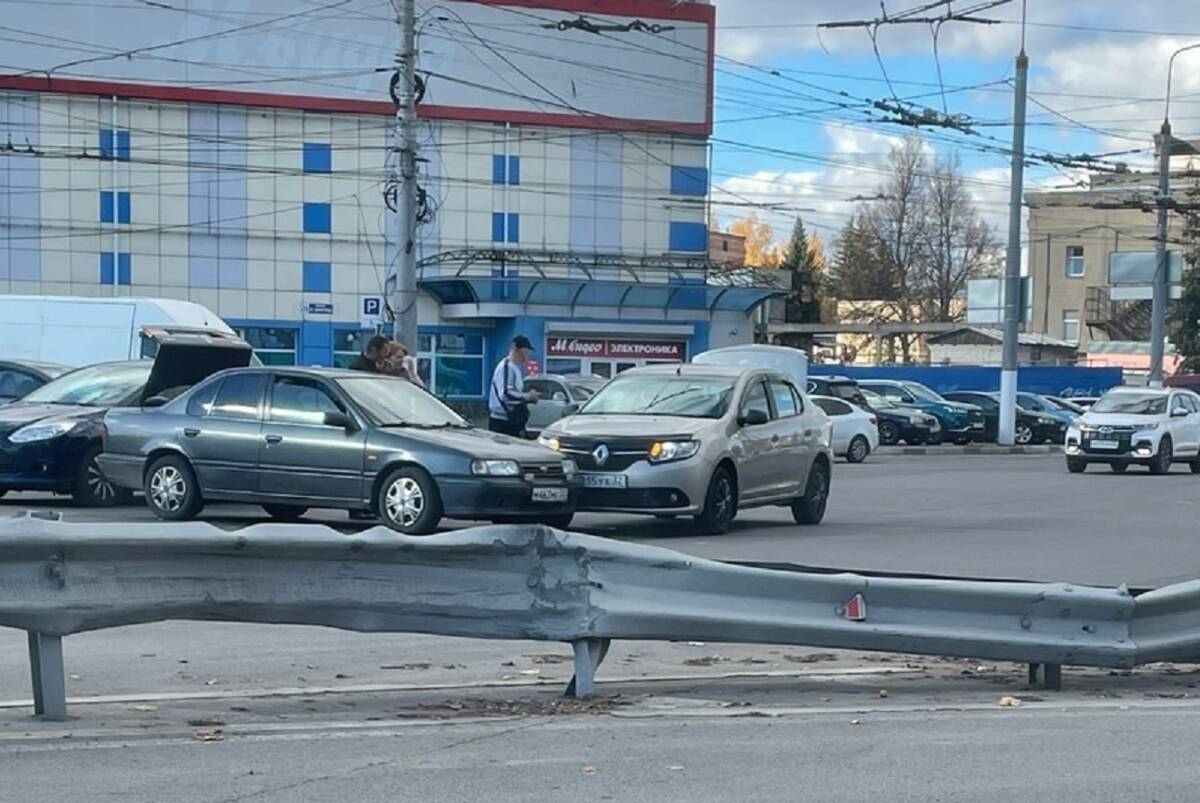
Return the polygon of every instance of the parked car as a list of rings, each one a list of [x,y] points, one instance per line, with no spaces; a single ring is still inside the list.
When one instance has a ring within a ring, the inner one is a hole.
[[[879,419],[879,440],[882,445],[892,445],[902,442],[912,445],[937,444],[943,439],[940,421],[936,416],[911,408],[902,407],[889,399],[867,390],[861,390],[867,406],[864,408],[872,411]]]
[[[1200,396],[1183,389],[1119,387],[1108,391],[1082,416],[1074,422],[1066,435],[1066,463],[1070,473],[1082,473],[1090,463],[1107,463],[1114,472],[1122,473],[1132,464],[1146,465],[1152,474],[1166,474],[1174,462],[1188,462],[1193,473],[1200,473]]]
[[[128,501],[129,495],[107,478],[97,460],[102,448],[103,416],[109,408],[160,404],[220,370],[248,364],[252,357],[251,347],[242,339],[220,332],[180,335],[152,334],[158,350],[155,359],[98,364],[66,373],[14,403],[0,408],[0,495],[8,491],[45,491],[71,495],[79,505],[110,506]]]
[[[1082,415],[1086,410],[1086,406],[1076,403],[1076,400],[1051,395],[1043,396],[1060,408],[1064,409],[1072,413],[1076,416]]]
[[[811,401],[818,406],[831,418],[833,424],[831,448],[835,456],[844,456],[849,463],[862,463],[879,445],[879,420],[875,414],[840,399],[823,396],[810,396]]]
[[[810,376],[807,383],[806,392],[811,396],[821,396],[842,399],[860,407],[866,407],[867,400],[857,382],[849,377],[839,376],[823,376]]]
[[[19,399],[69,370],[66,366],[50,363],[28,360],[0,360],[0,405],[8,404]]]
[[[1033,412],[1018,406],[1014,426],[1014,440],[1017,445],[1025,445],[1045,443],[1062,443],[1065,439],[1067,425],[1057,418]],[[1000,411],[1000,401],[998,393],[975,391],[956,391],[944,394],[948,400],[976,405],[983,411],[985,423],[985,437],[989,442],[998,439]]]
[[[935,416],[939,419],[944,438],[958,444],[985,439],[985,423],[983,413],[977,406],[950,401],[919,382],[896,380],[863,380],[858,383],[863,389],[872,391],[902,406],[911,407]]]
[[[577,412],[582,405],[606,381],[601,378],[574,378],[558,375],[544,375],[525,379],[525,389],[536,389],[541,392],[541,397],[537,403],[529,406],[529,418],[526,428],[531,435],[536,436],[548,425],[559,419]]]
[[[1042,395],[1028,392],[1017,392],[1017,404],[1024,410],[1055,418],[1068,426],[1077,418],[1078,414],[1071,411],[1064,407],[1059,405]]]
[[[775,370],[785,375],[801,390],[806,389],[808,376],[808,359],[805,351],[791,347],[763,344],[747,344],[714,349],[700,353],[693,358],[692,362],[696,364],[735,366]]]
[[[208,501],[258,503],[273,517],[292,521],[312,507],[376,512],[387,526],[409,535],[432,533],[442,518],[506,520],[527,517],[560,527],[568,527],[574,511],[574,462],[535,444],[475,429],[436,398],[408,382],[390,377],[336,369],[271,367],[225,371],[157,410],[115,410],[106,417],[107,437],[100,465],[113,482],[125,489],[144,489],[151,512],[168,521],[194,518]]]
[[[575,460],[580,470],[579,510],[651,514],[666,518],[692,514],[704,533],[725,533],[740,509],[770,505],[789,505],[797,524],[816,524],[824,517],[831,479],[831,422],[790,377],[774,369],[705,364],[648,366],[625,371],[603,387],[577,414],[553,423],[538,441]]]

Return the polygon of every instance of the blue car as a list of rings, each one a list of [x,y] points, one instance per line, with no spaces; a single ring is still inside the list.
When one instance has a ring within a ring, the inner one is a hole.
[[[976,405],[951,402],[931,389],[918,382],[899,380],[860,380],[859,386],[904,407],[913,408],[937,417],[941,425],[942,437],[959,445],[986,439],[984,412]]]
[[[1029,392],[1017,392],[1017,403],[1024,410],[1037,413],[1054,418],[1069,426],[1074,422],[1079,415],[1064,406],[1059,405],[1042,395]]]

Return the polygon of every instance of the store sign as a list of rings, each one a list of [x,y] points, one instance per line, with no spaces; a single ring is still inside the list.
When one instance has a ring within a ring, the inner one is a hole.
[[[594,358],[605,358],[635,360],[647,359],[652,360],[683,361],[686,353],[686,344],[682,341],[643,341],[590,338],[549,337],[547,355],[553,357]]]

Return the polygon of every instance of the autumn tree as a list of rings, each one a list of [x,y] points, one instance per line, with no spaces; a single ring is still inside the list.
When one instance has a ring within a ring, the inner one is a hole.
[[[728,233],[743,237],[745,241],[745,262],[748,267],[778,267],[782,260],[782,252],[774,242],[774,230],[768,223],[759,220],[756,213],[752,213],[747,217],[734,221],[727,229]]]

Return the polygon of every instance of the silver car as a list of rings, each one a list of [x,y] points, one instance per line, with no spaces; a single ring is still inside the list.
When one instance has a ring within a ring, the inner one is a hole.
[[[740,508],[774,505],[789,505],[798,524],[816,524],[824,517],[831,479],[830,420],[786,375],[774,370],[731,366],[690,364],[650,366],[626,371],[606,384],[577,414],[548,426],[538,441],[574,460],[579,469],[579,510],[650,514],[662,517],[693,515],[705,533],[726,533]]]
[[[541,395],[537,403],[529,406],[529,419],[525,428],[534,437],[555,421],[578,412],[582,406],[607,380],[600,377],[568,376],[550,374],[525,379],[524,386],[526,390],[537,389]]]

